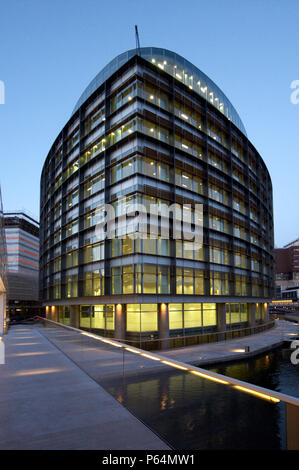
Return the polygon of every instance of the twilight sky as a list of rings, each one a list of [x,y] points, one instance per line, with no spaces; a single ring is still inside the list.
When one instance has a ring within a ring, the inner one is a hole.
[[[91,79],[114,57],[124,51],[135,47],[134,25],[138,23],[141,46],[163,47],[179,53],[206,73],[225,93],[237,110],[246,128],[248,136],[263,158],[270,172],[274,189],[275,245],[282,246],[299,236],[298,204],[299,200],[299,104],[291,104],[291,82],[299,79],[299,0],[187,0],[115,0],[110,2],[99,0],[0,0],[0,78],[5,84],[5,104],[0,106],[0,151],[1,167],[0,182],[5,210],[25,209],[35,217],[39,217],[39,183],[43,162],[55,138],[68,119],[78,98]]]

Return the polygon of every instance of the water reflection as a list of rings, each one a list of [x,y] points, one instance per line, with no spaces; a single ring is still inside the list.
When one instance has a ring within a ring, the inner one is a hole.
[[[176,449],[275,449],[284,448],[284,433],[280,430],[284,429],[284,403],[274,404],[247,394],[243,393],[228,386],[209,381],[185,372],[171,370],[164,373],[136,375],[124,378],[121,384],[118,379],[110,379],[103,385],[114,397]],[[241,371],[247,367],[239,365]]]
[[[286,347],[282,347],[256,358],[245,361],[232,363],[228,363],[213,367],[209,367],[208,369],[216,372],[273,390],[299,398],[299,367],[292,364],[290,360],[290,349]]]
[[[208,380],[190,373],[158,364],[143,356],[121,351],[86,337],[77,336],[70,342],[60,338],[53,329],[46,329],[47,337],[121,403],[175,449],[210,449],[285,449],[285,405],[281,403],[276,404],[239,391],[230,386]],[[284,353],[277,351],[252,360],[218,366],[212,369],[217,372],[298,397],[298,368],[294,367]]]

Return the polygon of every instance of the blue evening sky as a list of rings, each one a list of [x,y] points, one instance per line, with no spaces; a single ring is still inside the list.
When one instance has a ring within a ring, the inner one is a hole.
[[[298,172],[299,136],[299,105],[290,104],[291,82],[299,79],[299,0],[293,0],[110,0],[0,0],[0,78],[5,84],[5,104],[0,106],[0,134],[1,182],[3,202],[6,210],[25,209],[39,217],[39,184],[42,165],[52,143],[69,117],[78,98],[91,79],[116,55],[135,46],[134,25],[138,23],[141,46],[154,46],[167,48],[181,54],[210,76],[229,98],[239,113],[247,130],[248,136],[262,156],[270,172],[274,189],[275,245],[280,247],[299,236],[298,208],[299,196]]]

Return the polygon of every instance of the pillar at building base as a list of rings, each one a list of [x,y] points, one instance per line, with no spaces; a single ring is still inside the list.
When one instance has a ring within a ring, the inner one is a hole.
[[[159,339],[160,339],[164,340],[160,342],[160,348],[163,349],[168,349],[169,347],[169,315],[168,304],[164,303],[160,303],[162,304],[158,304],[158,329]]]
[[[257,308],[256,303],[249,303],[248,306],[248,324],[250,327],[254,327],[256,324],[256,318]]]
[[[218,334],[217,337],[219,341],[221,341],[225,339],[226,324],[226,304],[224,303],[217,303],[216,305],[217,325],[217,330]]]
[[[80,317],[79,306],[70,305],[69,307],[70,315],[70,326],[74,327],[75,328],[79,328],[80,326]]]
[[[53,321],[58,321],[57,318],[57,306],[52,306],[51,308],[50,315],[50,319]]]
[[[125,339],[126,331],[126,305],[124,304],[119,304],[115,305],[115,331],[114,335],[115,339],[123,340]]]
[[[262,304],[262,310],[263,322],[268,322],[269,320],[269,312],[268,305],[266,302]]]
[[[47,320],[48,319],[50,319],[50,313],[49,315],[50,309],[51,307],[47,305],[45,308],[45,312]]]

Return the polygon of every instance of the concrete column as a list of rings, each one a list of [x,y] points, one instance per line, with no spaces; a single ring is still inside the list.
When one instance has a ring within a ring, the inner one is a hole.
[[[1,292],[0,295],[0,336],[1,336],[5,333],[6,321],[6,294],[5,292]]]
[[[45,309],[46,317],[47,319],[51,319],[50,315],[50,311],[51,307],[50,306],[46,306]]]
[[[116,304],[115,307],[115,331],[114,335],[115,339],[119,339],[121,340],[125,339],[126,333],[126,305],[124,304]]]
[[[269,320],[269,316],[268,305],[266,302],[262,304],[262,314],[263,320],[264,322],[268,322]]]
[[[226,304],[224,303],[216,303],[216,307],[217,325],[217,332],[225,332],[226,330]],[[225,339],[225,335],[219,334],[217,336],[220,341],[224,340]]]
[[[70,326],[74,327],[75,328],[79,328],[80,324],[80,317],[79,306],[70,305],[69,307],[70,311]]]
[[[51,306],[51,308],[50,319],[54,321],[57,321],[57,306]]]
[[[162,304],[158,304],[158,330],[159,338],[162,339],[169,338],[169,315],[168,304],[164,303],[160,303]],[[169,348],[169,341],[163,340],[165,341],[161,341],[161,349],[165,349]]]
[[[254,327],[256,323],[256,313],[257,309],[256,307],[256,303],[249,303],[248,306],[248,324],[250,327]]]

